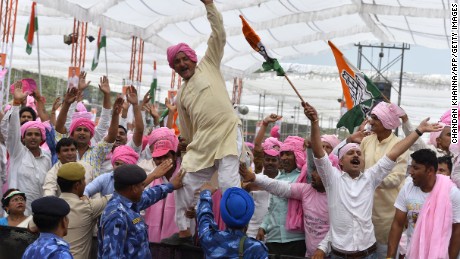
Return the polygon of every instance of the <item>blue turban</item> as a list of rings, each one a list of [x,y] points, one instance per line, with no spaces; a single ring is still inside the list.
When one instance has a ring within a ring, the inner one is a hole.
[[[221,216],[223,220],[229,228],[241,228],[246,226],[249,222],[254,212],[254,207],[255,207],[253,199],[246,191],[240,188],[233,187],[226,190],[222,197],[220,205]]]

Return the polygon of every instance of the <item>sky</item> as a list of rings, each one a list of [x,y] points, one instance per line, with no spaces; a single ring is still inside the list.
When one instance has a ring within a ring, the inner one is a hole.
[[[410,50],[405,50],[404,59],[404,72],[411,72],[423,74],[435,74],[450,75],[450,49],[435,49],[417,46],[410,46]],[[310,56],[297,59],[289,60],[289,62],[316,65],[336,66],[336,63],[331,51],[330,54],[325,53],[321,53],[317,55]],[[401,54],[401,50],[393,50],[383,49],[384,56],[382,59],[382,67],[399,55]],[[358,47],[352,47],[341,52],[355,65],[357,64],[358,51]],[[368,59],[372,61],[375,66],[378,66],[378,55],[381,49],[374,49],[372,53],[371,49],[367,49],[365,54]],[[399,62],[391,67],[390,71],[400,71],[400,64]],[[363,60],[363,70],[366,61]]]

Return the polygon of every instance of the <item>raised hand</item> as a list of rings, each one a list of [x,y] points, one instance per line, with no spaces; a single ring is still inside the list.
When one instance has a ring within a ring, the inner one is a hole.
[[[149,112],[149,113],[153,118],[158,119],[159,119],[160,116],[156,107],[155,106],[155,105],[148,103],[147,103],[143,105],[143,109],[148,112]]]
[[[13,92],[14,103],[20,104],[27,98],[28,94],[23,92],[23,88],[22,81],[16,81],[14,84],[14,94]]]
[[[157,179],[163,177],[172,167],[173,169],[173,160],[171,159],[166,159],[168,160],[164,160],[160,165],[156,167],[152,173],[153,173],[155,177],[153,178]]]
[[[52,111],[56,111],[61,105],[61,97],[57,97],[54,101],[52,105]]]
[[[302,102],[301,104],[304,109],[304,113],[308,119],[312,122],[314,122],[318,121],[318,116],[317,112],[314,107],[310,105],[310,104],[306,102]]]
[[[444,128],[442,126],[437,123],[428,123],[428,122],[430,118],[427,118],[421,122],[417,128],[417,129],[423,133],[428,132],[435,132],[440,131]]]
[[[116,114],[120,114],[122,110],[123,102],[124,102],[123,98],[119,95],[115,101],[113,105],[113,113]]]
[[[100,78],[99,88],[101,92],[105,95],[111,94],[110,93],[110,87],[108,78],[105,76],[104,76]]]
[[[276,114],[272,114],[268,116],[264,119],[265,124],[266,123],[270,123],[275,122],[281,119],[283,117]]]
[[[75,101],[78,96],[78,92],[77,88],[69,88],[64,96],[64,101],[62,101],[69,105],[71,104]]]
[[[183,187],[183,185],[182,181],[185,175],[186,175],[186,171],[183,169],[181,169],[178,175],[177,175],[169,182],[173,185],[173,189],[175,190],[179,189]]]
[[[177,108],[176,105],[170,103],[169,99],[167,98],[165,98],[165,106],[168,108],[169,112],[173,112],[172,113],[176,111]]]
[[[88,87],[91,82],[91,81],[86,82],[86,77],[87,73],[83,71],[79,74],[78,90],[82,92]]]
[[[146,103],[147,105],[150,101],[151,100],[150,91],[148,91],[144,96],[143,98],[142,105],[143,107]]]
[[[129,103],[133,105],[138,105],[138,100],[137,91],[134,86],[131,85],[131,86],[127,88],[126,94],[126,98]]]

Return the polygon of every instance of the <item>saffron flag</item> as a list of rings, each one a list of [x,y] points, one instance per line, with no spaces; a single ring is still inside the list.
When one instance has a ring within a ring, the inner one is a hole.
[[[38,20],[36,14],[36,3],[34,2],[33,1],[32,6],[31,13],[29,21],[26,27],[26,30],[24,38],[27,43],[26,50],[27,54],[31,55],[32,51],[32,47],[34,42],[34,35],[35,33],[38,29]]]
[[[241,14],[240,16],[243,25],[242,28],[243,33],[246,39],[252,48],[264,57],[265,61],[262,65],[262,69],[264,72],[274,70],[278,76],[284,76],[285,72],[277,60],[269,56],[268,52],[266,48],[263,44],[260,38],[247,22]]]
[[[382,94],[372,81],[363,73],[351,64],[336,47],[330,40],[328,43],[331,48],[335,58],[337,65],[342,86],[343,93],[348,111],[342,116],[337,125],[338,128],[344,126],[352,133],[355,127],[360,125],[375,103],[382,98]]]
[[[100,28],[99,30],[97,42],[97,45],[92,62],[92,65],[91,70],[94,71],[97,67],[99,62],[100,54],[102,48],[106,47],[106,36],[105,29]]]
[[[153,80],[150,86],[150,93],[151,103],[154,103],[155,101],[155,94],[157,86],[157,76],[156,65],[156,61],[154,61],[154,67]]]

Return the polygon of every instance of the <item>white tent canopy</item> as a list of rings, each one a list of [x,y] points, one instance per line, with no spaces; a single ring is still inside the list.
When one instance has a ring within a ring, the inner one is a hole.
[[[222,70],[227,80],[237,76],[245,78],[242,102],[250,107],[250,118],[257,117],[259,98],[259,93],[267,92],[265,113],[276,111],[277,101],[284,99],[284,113],[293,112],[298,100],[289,86],[282,78],[275,78],[270,75],[252,75],[253,71],[259,68],[263,60],[261,56],[253,51],[244,38],[241,31],[241,21],[238,16],[242,14],[256,31],[275,57],[281,61],[323,52],[330,56],[327,40],[332,40],[338,48],[345,49],[356,43],[406,43],[433,48],[448,48],[450,40],[450,1],[438,0],[332,0],[326,1],[312,0],[213,0],[223,15],[227,38]],[[186,42],[196,50],[199,58],[203,56],[210,31],[203,4],[198,0],[38,0],[37,10],[39,23],[41,67],[42,74],[67,78],[67,68],[70,64],[71,47],[63,43],[63,36],[72,33],[74,17],[88,23],[88,34],[96,37],[99,25],[107,30],[107,49],[109,77],[114,91],[120,92],[122,79],[128,77],[131,52],[131,36],[138,36],[145,40],[142,94],[146,92],[150,84],[153,70],[151,63],[156,59],[158,66],[159,84],[162,90],[160,94],[163,99],[169,86],[171,71],[166,60],[166,47],[181,42]],[[336,99],[342,95],[336,68],[327,68],[306,66],[291,69],[294,82],[304,97],[319,107],[325,118],[338,119],[339,107]],[[448,78],[437,77],[420,79],[415,75],[405,74],[402,106],[411,114],[421,117],[428,101],[433,111],[437,117],[447,108],[448,96]],[[12,67],[37,72],[37,48],[33,49],[32,55],[26,55],[24,33],[29,18],[32,2],[28,0],[19,0],[18,17]],[[89,79],[96,83],[105,72],[105,62],[102,54],[98,68],[89,74]],[[87,42],[86,67],[89,71],[96,44]],[[436,81],[437,89],[429,89]],[[418,85],[417,81],[422,79],[424,86]],[[314,76],[307,72],[315,71]]]

